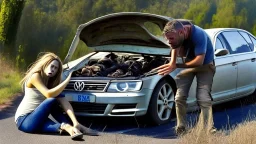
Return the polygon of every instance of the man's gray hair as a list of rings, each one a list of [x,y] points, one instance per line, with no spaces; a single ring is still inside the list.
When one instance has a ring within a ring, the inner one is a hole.
[[[164,34],[168,33],[169,32],[175,32],[180,29],[183,29],[183,25],[180,21],[176,20],[172,20],[168,22],[167,22],[164,28],[163,33]]]

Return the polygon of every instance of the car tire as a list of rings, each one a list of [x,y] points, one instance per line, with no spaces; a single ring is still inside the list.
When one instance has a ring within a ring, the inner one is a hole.
[[[170,122],[172,116],[175,111],[174,108],[174,98],[176,91],[176,90],[174,87],[172,82],[166,79],[163,79],[157,84],[153,92],[149,105],[147,115],[149,117],[150,121],[151,124],[155,125],[159,125],[164,124]]]

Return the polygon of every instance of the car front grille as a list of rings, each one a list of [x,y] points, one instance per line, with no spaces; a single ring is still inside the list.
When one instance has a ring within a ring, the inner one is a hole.
[[[131,109],[136,108],[136,105],[138,104],[116,104],[113,109],[113,110],[120,109]]]
[[[104,114],[105,110],[107,106],[107,104],[98,104],[92,103],[76,102],[70,102],[74,110],[74,112],[80,112],[92,114]]]
[[[107,82],[99,82],[83,81],[70,81],[68,85],[66,86],[65,90],[74,91],[83,91],[98,92],[102,92],[104,91],[106,86],[107,86]]]

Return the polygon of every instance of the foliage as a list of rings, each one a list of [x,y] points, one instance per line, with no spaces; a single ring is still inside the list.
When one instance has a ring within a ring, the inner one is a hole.
[[[254,11],[256,4],[255,0],[185,0],[122,0],[58,0],[54,1],[50,0],[26,0],[18,29],[17,38],[15,43],[11,50],[15,55],[16,65],[20,67],[25,67],[35,60],[37,56],[40,52],[49,51],[53,52],[60,56],[62,60],[64,60],[76,32],[78,26],[87,22],[93,19],[107,14],[119,12],[130,12],[132,11],[159,14],[175,18],[186,18],[192,20],[195,24],[204,28],[223,27],[234,27],[246,29],[256,35],[256,14]],[[76,51],[72,59],[82,56],[90,51],[84,43],[80,42]],[[146,24],[146,25],[152,33],[160,35],[162,31],[150,24]],[[6,11],[3,0],[1,7],[5,9],[0,12]],[[4,18],[0,17],[1,22]],[[15,0],[8,0],[12,2]],[[0,32],[2,25],[0,25]]]
[[[1,54],[0,55],[0,63],[1,67],[0,76],[0,104],[2,104],[10,100],[13,96],[14,95],[20,92],[21,92],[21,85],[20,87],[19,82],[21,79],[21,75],[18,69],[14,67],[13,63],[11,62],[7,59]]]
[[[215,8],[215,4],[214,2],[210,2],[207,0],[194,0],[190,3],[189,8],[185,14],[184,17],[187,19],[193,20],[194,23],[198,25],[203,26],[206,28],[210,27],[211,19],[211,18],[216,11]]]
[[[18,55],[16,57],[16,66],[17,68],[26,69],[24,68],[25,64],[25,59],[21,57],[21,56],[24,51],[24,47],[20,45],[18,51]]]
[[[23,10],[24,1],[16,0],[3,0],[1,5],[0,20],[0,42],[6,44],[14,42],[18,26],[18,24],[21,14],[22,8]]]

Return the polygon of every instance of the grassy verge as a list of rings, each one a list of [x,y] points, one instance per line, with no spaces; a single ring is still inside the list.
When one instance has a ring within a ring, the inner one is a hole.
[[[193,128],[190,130],[191,132],[179,138],[178,144],[255,144],[256,142],[256,132],[255,134],[256,128],[256,121],[246,121],[234,127],[229,130],[219,130],[217,133],[213,134],[208,134],[204,131],[206,130],[200,131],[199,129],[195,128]]]
[[[8,61],[10,60],[5,59],[0,53],[0,69],[1,67],[0,74],[0,104],[3,104],[7,102],[16,94],[20,92],[21,92],[21,87],[19,84],[19,82],[21,79],[22,78],[20,73],[17,68],[14,67],[12,63],[12,62]]]

